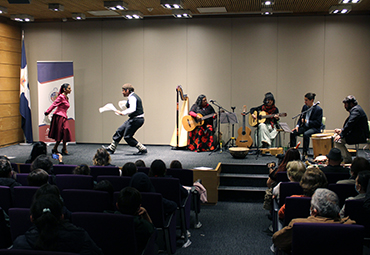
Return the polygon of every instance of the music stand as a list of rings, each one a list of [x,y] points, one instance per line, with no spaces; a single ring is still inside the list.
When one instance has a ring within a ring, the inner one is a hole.
[[[234,147],[236,146],[235,141],[236,140],[234,134],[234,124],[236,124],[238,123],[238,119],[234,111],[236,107],[231,107],[233,111],[234,112],[225,112],[221,113],[220,123],[227,123],[232,124],[232,137],[226,142],[225,147],[227,147],[229,143],[232,144],[228,147]]]

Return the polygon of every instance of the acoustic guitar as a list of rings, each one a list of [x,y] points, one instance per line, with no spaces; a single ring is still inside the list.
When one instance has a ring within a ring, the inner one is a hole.
[[[236,145],[239,147],[246,147],[250,148],[253,143],[253,141],[251,135],[251,130],[250,128],[246,126],[246,119],[245,121],[246,115],[246,107],[244,104],[243,109],[242,115],[243,117],[243,126],[238,129],[238,136],[236,140]]]
[[[200,118],[199,120],[196,118],[191,117],[193,116],[187,115],[182,118],[182,123],[185,130],[189,132],[193,130],[198,126],[200,126],[204,124],[204,120],[210,118],[214,116],[214,113],[210,114],[203,116],[201,114],[197,114]]]
[[[264,123],[266,119],[266,118],[270,118],[275,116],[276,114],[267,115],[267,113],[265,111],[261,111],[259,114],[259,118],[258,120],[253,118],[251,113],[249,116],[249,125],[253,127],[257,126],[257,124]],[[287,115],[287,113],[278,113],[277,115],[280,117],[286,117]],[[257,116],[257,111],[254,111],[253,114]]]

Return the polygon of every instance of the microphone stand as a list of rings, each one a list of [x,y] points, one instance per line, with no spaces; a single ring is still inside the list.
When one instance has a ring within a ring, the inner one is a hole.
[[[218,111],[217,122],[218,126],[217,127],[217,137],[218,135],[217,140],[218,140],[220,133],[221,135],[220,128],[220,123],[221,109],[223,109],[223,111],[230,112],[228,111],[224,108],[216,103],[217,102],[213,100],[209,102],[213,103],[212,104],[218,107]],[[218,150],[219,149],[220,149],[220,153],[222,153],[222,146],[220,146],[220,141],[218,141],[217,144],[216,148],[208,155],[210,155],[214,152]]]
[[[234,124],[232,124],[232,137],[226,142],[225,147],[225,148],[233,147],[237,146],[235,144],[236,137],[235,139],[234,132]],[[235,112],[233,111],[237,108],[235,107],[231,107],[233,113]],[[228,147],[228,146],[230,142],[230,146]]]

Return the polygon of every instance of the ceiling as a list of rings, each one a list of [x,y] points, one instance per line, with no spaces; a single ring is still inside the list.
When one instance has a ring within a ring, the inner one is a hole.
[[[31,4],[9,4],[8,0],[0,0],[0,6],[8,8],[8,13],[0,15],[10,19],[10,14],[27,14],[33,16],[36,22],[44,22],[68,20],[72,18],[72,13],[84,13],[87,19],[94,18],[121,18],[121,14],[111,11],[107,11],[104,7],[104,0],[30,0]],[[192,12],[193,18],[208,17],[215,15],[232,16],[252,16],[261,15],[261,0],[183,0],[183,5],[184,9],[188,9]],[[273,15],[328,15],[329,8],[334,5],[338,5],[338,0],[275,0],[273,7]],[[166,17],[173,18],[171,11],[163,8],[160,4],[160,0],[124,0],[128,5],[129,10],[137,10],[143,13],[145,19],[149,18]],[[359,15],[363,14],[370,15],[370,0],[362,0],[360,3],[352,5],[352,11],[347,15]],[[206,7],[225,7],[227,13],[200,13],[197,8],[204,8]],[[64,11],[60,12],[55,12],[48,9],[48,3],[58,3],[64,5]],[[103,11],[103,15],[94,15],[89,12]]]

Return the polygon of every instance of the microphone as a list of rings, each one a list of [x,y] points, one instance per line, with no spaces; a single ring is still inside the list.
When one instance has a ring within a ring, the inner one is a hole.
[[[211,99],[210,102],[213,103],[216,101]]]
[[[317,106],[319,103],[320,105],[320,101],[317,101],[317,102],[313,104],[313,107]]]

